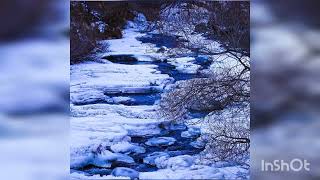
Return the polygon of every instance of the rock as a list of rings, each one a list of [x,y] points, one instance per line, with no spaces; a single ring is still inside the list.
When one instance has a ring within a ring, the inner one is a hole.
[[[154,152],[154,153],[147,155],[148,156],[143,159],[143,163],[155,166],[156,164],[155,160],[158,158],[163,157],[168,158],[170,157],[167,153],[163,152]]]
[[[129,168],[123,167],[118,167],[114,169],[111,174],[114,176],[119,177],[119,176],[126,177],[130,177],[130,179],[138,179],[139,177],[139,172]]]
[[[189,138],[193,138],[198,137],[201,135],[201,130],[198,128],[192,127],[188,129],[188,130],[181,133],[181,137]]]
[[[176,139],[171,137],[154,137],[156,138],[152,138],[148,140],[145,144],[151,146],[168,146],[173,145],[176,141]]]

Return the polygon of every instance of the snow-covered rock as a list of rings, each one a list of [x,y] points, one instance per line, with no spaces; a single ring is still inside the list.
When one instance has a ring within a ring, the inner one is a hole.
[[[194,74],[197,73],[201,66],[196,64],[195,63],[195,58],[191,57],[182,57],[180,58],[170,58],[168,59],[168,63],[171,64],[176,67],[177,70],[182,73]]]
[[[71,157],[71,168],[75,168],[75,169],[83,167],[87,165],[93,165],[99,167],[110,168],[112,164],[112,163],[117,162],[115,163],[130,164],[134,163],[134,159],[127,155],[119,153],[112,153],[111,151],[105,150],[104,151],[97,153],[90,153],[86,155],[80,156],[75,156]]]
[[[181,133],[181,137],[189,138],[193,138],[197,137],[201,135],[201,131],[200,128],[192,127],[191,126],[188,130]]]
[[[117,176],[124,177],[130,177],[130,179],[138,179],[139,177],[139,172],[129,168],[122,167],[118,167],[114,169],[111,174],[114,176],[119,177]]]
[[[94,89],[88,89],[82,88],[78,90],[77,93],[71,93],[70,98],[71,103],[74,104],[90,104],[100,102],[110,102],[111,104],[112,100],[109,97],[105,95],[103,91]]]
[[[153,152],[155,153],[148,154],[147,157],[146,156],[143,160],[143,162],[150,165],[154,165],[155,167],[156,163],[156,159],[161,158],[161,157],[168,158],[170,157],[169,154],[168,154],[164,152]]]
[[[110,147],[113,152],[120,153],[145,153],[145,148],[143,148],[143,147],[131,144],[128,142],[120,142],[116,144],[115,144]]]
[[[152,172],[141,172],[140,175],[140,179],[224,179],[224,177],[222,173],[221,174],[217,168],[215,168],[207,166],[192,166],[184,169],[178,169],[174,170],[170,168],[164,169],[159,169],[158,171]],[[230,178],[233,179],[237,179],[235,178]]]
[[[173,131],[178,130],[184,130],[188,127],[186,125],[182,124],[170,123],[169,127],[168,128],[168,129]]]
[[[206,143],[202,141],[197,140],[192,142],[191,141],[190,145],[195,148],[201,149],[205,147]]]
[[[189,155],[179,155],[181,156],[172,157],[168,159],[160,159],[160,158],[155,160],[155,162],[158,168],[169,168],[173,170],[182,169],[184,169],[193,165],[194,161],[194,157],[193,157]]]
[[[127,104],[134,101],[133,100],[133,99],[129,97],[119,96],[117,97],[112,97],[113,103],[118,104],[122,104],[126,103]]]
[[[151,146],[168,146],[173,145],[176,141],[176,139],[172,137],[155,137],[150,139],[144,144]]]
[[[103,176],[98,175],[88,176],[84,175],[86,174],[76,172],[72,172],[70,175],[70,179],[73,180],[89,180],[87,179],[95,180],[102,179],[100,180],[113,179],[131,179],[128,177],[116,177],[111,175]]]

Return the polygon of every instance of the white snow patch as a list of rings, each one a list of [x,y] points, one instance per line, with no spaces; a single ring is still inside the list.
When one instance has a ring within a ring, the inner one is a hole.
[[[146,144],[150,146],[168,146],[173,145],[176,141],[176,139],[172,137],[155,137],[150,139],[144,144]]]
[[[82,179],[80,180],[91,179],[95,180],[102,179],[100,180],[111,179],[131,179],[128,177],[119,177],[121,176],[116,177],[111,175],[104,176],[96,175],[91,176],[87,176],[83,174],[75,172],[71,173],[70,176],[71,180],[78,180]]]
[[[129,152],[138,153],[145,153],[145,148],[143,148],[143,147],[131,144],[128,142],[120,142],[116,144],[115,144],[110,147],[113,152],[120,153],[131,153]]]
[[[195,58],[191,57],[182,57],[180,58],[170,58],[168,59],[168,63],[174,65],[179,72],[184,73],[193,74],[197,73],[197,72],[201,66],[196,64],[195,63]]]

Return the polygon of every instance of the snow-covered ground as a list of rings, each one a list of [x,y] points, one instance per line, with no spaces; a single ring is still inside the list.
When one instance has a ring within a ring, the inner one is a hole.
[[[198,154],[203,146],[197,139],[201,133],[200,129],[193,128],[182,125],[175,126],[160,118],[157,112],[158,105],[126,105],[121,102],[128,101],[135,95],[147,96],[163,92],[166,86],[173,83],[174,79],[158,70],[158,66],[153,61],[165,58],[163,53],[158,53],[159,48],[151,44],[143,43],[136,38],[146,35],[138,32],[134,25],[129,23],[122,39],[107,40],[100,42],[109,44],[109,51],[101,53],[100,57],[129,55],[135,58],[139,62],[148,62],[146,63],[118,63],[105,60],[99,62],[87,62],[71,66],[71,179],[110,179],[117,178],[164,179],[206,179],[210,178],[219,179],[224,178],[228,179],[247,178],[248,170],[235,166],[227,166],[203,165]],[[180,57],[182,58],[169,59],[168,63],[176,67],[177,71],[184,73],[195,73],[201,67],[195,63],[195,59],[191,57]],[[102,177],[92,174],[87,171],[93,165]],[[104,167],[107,173],[101,173]]]

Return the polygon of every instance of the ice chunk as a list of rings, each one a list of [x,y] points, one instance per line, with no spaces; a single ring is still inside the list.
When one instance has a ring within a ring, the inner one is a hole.
[[[196,140],[198,141],[194,141],[190,143],[191,146],[195,148],[201,149],[205,147],[206,144],[204,142],[200,141]]]
[[[133,102],[134,100],[132,98],[128,97],[120,96],[116,96],[118,97],[113,97],[113,99],[112,97],[113,103],[118,104],[128,104]]]
[[[188,127],[184,124],[170,124],[169,129],[170,130],[174,130],[172,131],[177,130],[184,130]]]
[[[136,171],[132,169],[123,167],[118,167],[114,169],[111,174],[114,176],[126,177],[130,177],[130,179],[138,179],[139,177],[139,172]]]
[[[200,129],[195,127],[192,127],[188,129],[188,130],[181,133],[181,137],[190,138],[192,138],[197,137],[201,135],[201,131]]]
[[[71,93],[70,100],[72,104],[77,104],[75,105],[84,104],[90,104],[98,102],[104,102],[102,101],[108,102],[108,101],[112,102],[108,96],[104,95],[104,94],[102,91],[93,89],[89,89],[81,88],[83,89],[77,88],[73,88],[72,92]]]
[[[176,139],[171,137],[155,137],[150,139],[144,144],[151,146],[168,146],[173,145],[176,141]]]
[[[143,148],[143,147],[131,144],[128,142],[120,142],[116,144],[111,146],[111,150],[114,152],[119,153],[145,153],[145,148]]]
[[[163,152],[154,152],[154,153],[147,155],[148,156],[144,158],[143,161],[145,163],[150,165],[154,165],[155,167],[156,163],[155,160],[161,157],[169,158],[170,157],[167,153]]]
[[[93,165],[99,167],[110,168],[113,162],[114,163],[126,164],[130,164],[134,163],[134,159],[131,157],[127,155],[119,153],[112,153],[111,151],[105,150],[104,151],[97,153],[91,153],[80,155],[76,155],[78,156],[73,155],[71,158],[71,165],[70,163],[71,168],[77,169],[83,167],[87,165]]]

